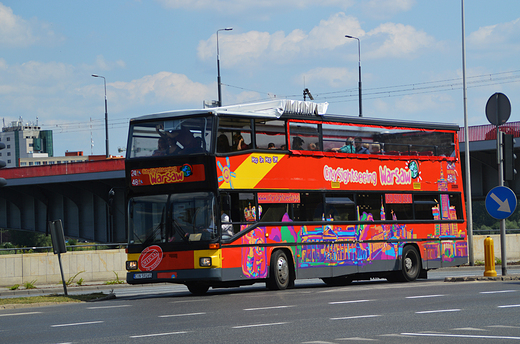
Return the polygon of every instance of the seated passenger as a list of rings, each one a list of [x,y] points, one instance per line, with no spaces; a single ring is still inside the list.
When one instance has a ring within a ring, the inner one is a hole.
[[[168,149],[168,139],[165,137],[160,137],[158,140],[158,149],[153,151],[152,157],[153,156],[161,156],[166,155],[166,153]]]
[[[317,150],[317,147],[315,143],[310,143],[308,146],[308,150],[315,151]]]
[[[234,150],[238,151],[241,150],[249,149],[250,148],[249,145],[245,144],[244,138],[240,134],[236,134],[234,137],[235,143]]]
[[[276,149],[275,144],[271,142],[271,143],[268,144],[268,149]]]
[[[343,146],[339,148],[332,148],[332,151],[336,152],[347,153],[353,153],[355,152],[354,145],[354,138],[350,137],[346,140],[346,141],[344,146]]]
[[[370,152],[372,154],[381,154],[381,147],[379,143],[374,143],[371,145]]]
[[[367,144],[363,145],[362,140],[360,137],[356,137],[355,142],[355,153],[360,154],[369,154],[369,151],[367,147],[364,146],[369,144]]]
[[[301,150],[303,149],[303,145],[304,141],[301,137],[294,137],[291,147],[291,149],[296,150]]]
[[[224,134],[222,134],[218,136],[217,141],[217,153],[226,153],[231,151],[231,147],[229,143],[228,137]]]

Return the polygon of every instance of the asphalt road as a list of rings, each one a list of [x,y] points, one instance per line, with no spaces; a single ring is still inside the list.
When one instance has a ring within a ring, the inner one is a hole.
[[[328,287],[318,280],[299,281],[294,289],[282,291],[268,291],[260,284],[249,287],[210,290],[208,295],[201,297],[193,296],[182,286],[129,287],[116,289],[116,299],[106,301],[55,306],[0,310],[0,343],[170,343],[175,342],[210,343],[334,343],[357,342],[414,343],[419,341],[429,343],[495,343],[520,342],[520,281],[464,282],[445,283],[443,277],[430,274],[430,279],[407,283],[389,283],[384,280],[357,283],[344,287]]]

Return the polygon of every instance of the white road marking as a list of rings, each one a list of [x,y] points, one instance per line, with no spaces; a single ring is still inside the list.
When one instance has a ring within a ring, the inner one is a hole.
[[[89,322],[75,323],[63,324],[51,325],[51,327],[60,327],[73,326],[86,325],[102,323],[105,321],[91,321],[93,322]]]
[[[103,306],[91,307],[87,307],[87,309],[101,309],[118,308],[127,307],[131,307],[131,305],[117,305],[113,306]]]
[[[424,311],[414,312],[417,314],[427,314],[434,313],[451,312],[457,312],[462,310],[460,309],[446,309],[444,310],[440,310]]]
[[[473,335],[459,335],[449,334],[417,333],[401,333],[403,335],[414,336],[418,336],[439,337],[443,337],[464,338],[469,338],[490,339],[505,339],[520,340],[520,337],[499,336],[495,336]]]
[[[437,294],[439,295],[425,295],[415,296],[411,296],[405,297],[408,299],[412,299],[427,298],[442,297],[446,295]]]
[[[330,320],[346,320],[355,319],[366,318],[379,317],[382,315],[364,315],[360,316],[352,316],[346,317],[330,318]]]
[[[357,337],[353,337],[351,338],[339,338],[335,340],[342,341],[357,341],[355,342],[362,341],[380,341],[376,339],[367,338]]]
[[[28,315],[36,314],[40,314],[43,312],[25,312],[23,313],[14,313],[4,314],[0,314],[0,317],[7,316],[11,316]]]
[[[253,308],[243,309],[246,311],[266,310],[275,309],[279,309],[295,307],[297,306],[291,305],[288,306],[277,306],[267,307]]]
[[[231,328],[238,329],[244,328],[257,327],[268,326],[283,325],[288,323],[286,322],[281,322],[277,323],[271,323],[257,324],[247,325],[235,326]]]
[[[514,305],[503,305],[497,307],[499,308],[507,308],[520,307],[520,304],[516,304]]]
[[[499,291],[488,291],[480,292],[480,294],[489,294],[504,293],[509,293],[518,291],[516,290],[501,290]]]
[[[350,301],[343,301],[329,302],[330,305],[339,304],[343,304],[356,303],[369,302],[374,300],[352,300]]]
[[[130,338],[140,338],[149,337],[162,336],[180,334],[185,334],[188,332],[184,331],[180,331],[178,332],[160,333],[154,334],[140,335],[130,336]]]
[[[191,316],[198,315],[202,315],[207,314],[204,312],[201,312],[197,313],[192,313],[180,314],[164,315],[158,316],[159,318],[176,317]]]

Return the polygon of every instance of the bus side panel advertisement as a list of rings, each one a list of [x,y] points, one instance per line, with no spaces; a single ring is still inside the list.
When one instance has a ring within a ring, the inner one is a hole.
[[[217,172],[220,189],[310,189],[321,190],[325,189],[336,190],[392,190],[401,191],[410,190],[437,191],[440,182],[449,191],[460,191],[458,181],[461,173],[456,164],[448,160],[425,160],[415,159],[407,160],[349,159],[341,159],[325,157],[318,158],[310,157],[297,157],[281,154],[271,154],[254,153],[247,155],[246,159],[242,156],[235,158],[234,156],[217,158]]]

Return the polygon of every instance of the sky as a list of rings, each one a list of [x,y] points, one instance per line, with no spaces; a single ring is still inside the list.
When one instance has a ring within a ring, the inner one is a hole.
[[[63,156],[66,151],[83,151],[85,155],[105,153],[105,115],[103,78],[93,78],[91,74],[104,75],[106,82],[110,155],[124,155],[129,119],[143,115],[174,110],[202,108],[203,100],[217,100],[217,30],[232,27],[231,31],[218,31],[218,39],[223,105],[264,101],[277,98],[303,100],[303,90],[307,87],[316,102],[328,102],[328,114],[359,116],[358,98],[359,61],[362,73],[362,112],[365,117],[464,124],[461,0],[324,0],[320,1],[300,0],[97,0],[81,1],[59,0],[0,0],[0,116],[6,125],[21,118],[24,123],[37,123],[45,130],[54,130],[54,156]],[[467,118],[470,125],[489,124],[485,112],[486,101],[496,92],[502,92],[510,98],[512,111],[509,121],[519,121],[520,62],[520,0],[487,1],[481,0],[465,0],[465,28],[467,103]]]

